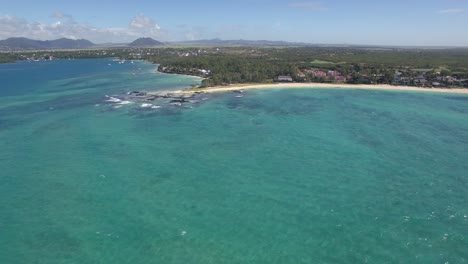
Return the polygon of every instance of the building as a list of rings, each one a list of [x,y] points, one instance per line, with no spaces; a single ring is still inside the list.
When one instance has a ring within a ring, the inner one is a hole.
[[[316,70],[314,71],[313,72],[313,76],[316,77],[326,77],[326,72],[320,70]]]
[[[327,76],[333,77],[340,76],[341,74],[340,72],[332,70],[330,70],[327,72]]]
[[[274,81],[279,82],[293,82],[293,80],[291,76],[289,75],[281,75],[277,76],[274,80]]]

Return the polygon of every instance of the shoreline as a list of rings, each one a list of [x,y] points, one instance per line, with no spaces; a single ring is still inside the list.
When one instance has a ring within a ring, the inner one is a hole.
[[[468,88],[432,88],[412,86],[408,86],[384,84],[348,84],[326,83],[318,83],[314,82],[304,83],[291,82],[293,83],[283,82],[274,82],[272,83],[246,83],[232,84],[225,86],[216,86],[200,88],[187,88],[178,90],[166,91],[150,91],[147,93],[156,95],[161,93],[161,92],[177,94],[190,94],[200,92],[212,93],[213,92],[225,92],[238,90],[263,89],[285,89],[292,88],[325,89],[323,88],[348,89],[373,90],[394,91],[404,91],[427,92],[445,93],[454,94],[468,94]],[[160,72],[157,67],[154,72],[160,74],[178,75],[190,77],[203,80],[205,78],[198,76],[186,74],[170,73]]]
[[[330,88],[353,89],[381,90],[394,91],[408,91],[431,92],[445,93],[468,94],[468,89],[456,88],[426,88],[410,86],[397,86],[385,84],[380,85],[358,84],[339,84],[317,83],[273,83],[271,84],[238,84],[226,86],[218,86],[202,88],[190,88],[182,90],[167,91],[173,93],[188,93],[205,92],[209,93],[214,92],[222,92],[238,90],[263,89],[267,89],[278,88],[282,89],[295,88],[306,88],[310,89],[319,88]]]
[[[162,72],[158,71],[158,67],[157,66],[155,70],[154,68],[154,73],[156,74],[160,74],[175,75],[189,77],[196,79],[200,79],[202,80],[206,78],[204,78],[199,76],[186,74],[170,73]],[[150,63],[152,62],[147,61]]]

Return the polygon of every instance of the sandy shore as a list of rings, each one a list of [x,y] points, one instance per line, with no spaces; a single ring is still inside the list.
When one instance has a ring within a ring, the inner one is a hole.
[[[453,93],[464,94],[468,94],[468,89],[462,89],[458,88],[454,89],[430,88],[424,88],[408,86],[379,85],[351,84],[337,84],[315,83],[274,83],[270,84],[243,84],[224,86],[212,87],[204,88],[188,89],[176,91],[170,91],[173,93],[191,93],[199,91],[208,92],[220,92],[237,90],[258,89],[281,88],[306,88],[310,89],[319,88],[331,88],[354,89],[384,90],[412,91],[430,92]]]

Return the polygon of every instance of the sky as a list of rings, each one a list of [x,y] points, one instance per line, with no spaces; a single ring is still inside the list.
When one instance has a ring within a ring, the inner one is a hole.
[[[150,37],[162,41],[180,41],[218,38],[228,40],[236,39],[259,40],[277,40],[323,44],[355,44],[417,46],[468,46],[468,0],[322,0],[318,1],[286,0],[194,0],[190,1],[182,0],[92,0],[67,1],[61,0],[0,0],[0,40],[12,37],[25,37],[43,40],[63,37],[77,39],[84,38],[96,43],[128,43],[140,37]]]

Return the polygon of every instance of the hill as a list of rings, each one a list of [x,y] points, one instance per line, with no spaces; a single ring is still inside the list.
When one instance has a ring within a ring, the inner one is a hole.
[[[217,38],[213,39],[207,39],[187,41],[178,42],[178,44],[202,45],[206,45],[210,46],[212,45],[227,46],[312,46],[312,44],[299,42],[276,41],[262,40],[245,40],[241,39],[237,40],[224,40]]]
[[[19,38],[9,38],[5,40],[0,40],[0,49],[8,50],[41,49],[70,49],[89,48],[94,46],[94,44],[88,40],[82,39],[74,40],[72,39],[62,38],[54,40],[45,40],[47,41],[29,39],[27,38],[17,37]]]
[[[129,44],[129,46],[135,47],[139,47],[156,46],[163,45],[163,43],[153,39],[149,37],[145,37],[147,38],[139,38]]]

